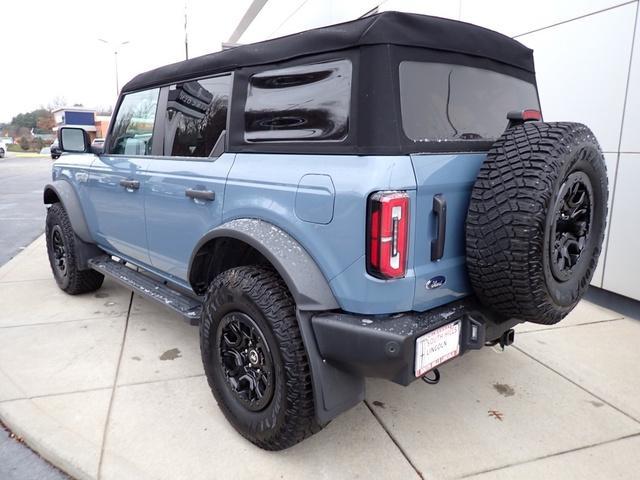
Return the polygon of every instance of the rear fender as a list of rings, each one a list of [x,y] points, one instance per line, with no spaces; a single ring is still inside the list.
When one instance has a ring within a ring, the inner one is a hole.
[[[204,235],[195,247],[190,260],[188,274],[189,281],[194,289],[194,262],[200,249],[213,239],[226,237],[242,241],[254,248],[259,252],[270,262],[286,283],[299,309],[321,311],[340,308],[324,276],[315,262],[303,247],[293,238],[281,229],[270,223],[256,219],[236,219],[223,224]]]

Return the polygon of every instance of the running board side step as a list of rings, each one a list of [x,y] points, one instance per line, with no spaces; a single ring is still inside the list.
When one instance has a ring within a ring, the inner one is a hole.
[[[89,260],[88,264],[91,268],[148,299],[152,300],[179,314],[192,325],[198,325],[203,305],[196,299],[172,289],[160,281],[130,268],[119,262],[112,260],[109,256],[103,255]]]

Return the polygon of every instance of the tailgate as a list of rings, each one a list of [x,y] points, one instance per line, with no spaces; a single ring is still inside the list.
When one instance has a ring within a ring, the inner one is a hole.
[[[414,267],[416,279],[413,310],[421,311],[453,301],[471,293],[465,263],[465,221],[472,187],[486,154],[471,153],[467,154],[411,154],[417,185],[417,198],[416,217],[413,221],[415,230],[414,247]],[[438,236],[438,216],[434,211],[434,198],[437,194],[447,207],[441,217],[446,217],[444,248],[441,259],[432,260],[432,241],[436,241]]]

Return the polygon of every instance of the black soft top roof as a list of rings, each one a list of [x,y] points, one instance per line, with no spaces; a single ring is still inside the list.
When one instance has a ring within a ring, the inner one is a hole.
[[[137,75],[123,87],[122,91],[127,92],[214,74],[231,71],[245,67],[279,62],[303,56],[341,50],[360,46],[386,44],[419,47],[435,50],[459,53],[490,59],[534,74],[533,51],[519,42],[494,31],[466,23],[437,17],[397,12],[385,12],[348,22],[315,29],[206,55],[154,69]]]

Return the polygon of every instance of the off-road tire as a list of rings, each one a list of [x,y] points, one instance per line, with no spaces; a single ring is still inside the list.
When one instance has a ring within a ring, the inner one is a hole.
[[[309,362],[296,319],[295,304],[284,282],[274,270],[260,266],[242,266],[225,271],[215,278],[206,292],[200,328],[200,344],[204,368],[209,385],[222,412],[240,434],[259,447],[268,450],[280,450],[288,448],[320,430],[316,421],[311,376]],[[275,385],[270,402],[261,411],[251,411],[236,399],[225,377],[218,355],[217,331],[223,318],[231,312],[240,312],[249,316],[260,329],[271,351],[275,374]]]
[[[528,122],[508,129],[491,148],[481,168],[472,191],[466,223],[466,252],[468,273],[473,289],[482,303],[505,316],[543,324],[555,324],[571,311],[586,291],[594,273],[604,237],[608,198],[606,167],[601,150],[591,131],[584,125],[573,123]],[[561,272],[568,278],[561,278],[553,271],[552,256],[557,244],[551,244],[556,225],[562,214],[559,205],[575,172],[583,172],[591,185],[591,218],[583,245],[575,263]]]
[[[48,257],[54,277],[59,287],[68,294],[75,295],[94,291],[100,288],[104,280],[104,276],[98,272],[89,269],[85,270],[79,270],[77,266],[75,246],[77,245],[78,240],[73,230],[68,216],[63,206],[59,203],[55,203],[48,208],[46,220],[46,241]],[[66,262],[65,274],[61,273],[55,264],[56,261],[52,236],[54,229],[61,234],[61,238],[66,252]]]

